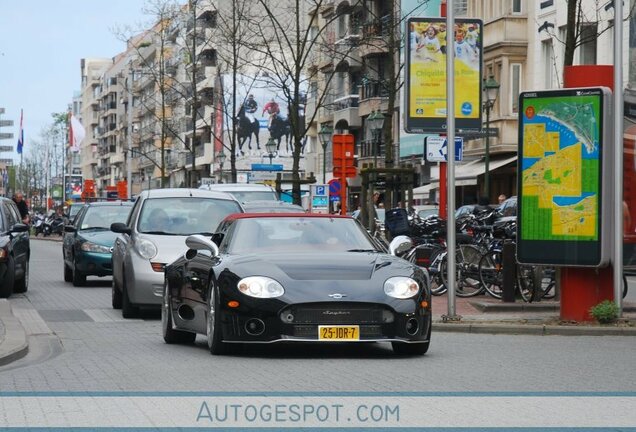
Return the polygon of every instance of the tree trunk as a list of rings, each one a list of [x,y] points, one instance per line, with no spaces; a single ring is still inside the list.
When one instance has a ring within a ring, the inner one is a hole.
[[[566,35],[564,57],[564,66],[569,66],[573,65],[574,59],[574,54],[576,46],[576,33],[577,21],[576,19],[578,7],[580,0],[567,0],[567,14]]]

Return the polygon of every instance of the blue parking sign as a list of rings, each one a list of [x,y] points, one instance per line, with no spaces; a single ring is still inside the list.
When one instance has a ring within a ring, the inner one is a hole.
[[[322,196],[326,195],[325,188],[325,186],[316,186],[315,193],[315,195]]]

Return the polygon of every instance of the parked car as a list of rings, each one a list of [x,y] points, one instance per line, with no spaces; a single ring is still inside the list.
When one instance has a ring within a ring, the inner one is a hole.
[[[111,230],[119,234],[115,241],[112,259],[113,270],[112,303],[113,308],[122,310],[122,314],[126,319],[135,316],[140,306],[160,307],[163,292],[164,270],[165,264],[170,263],[187,250],[184,241],[186,237],[192,234],[203,234],[211,238],[221,220],[231,213],[242,212],[241,204],[229,194],[198,189],[156,189],[143,191],[136,200],[127,222],[111,224]]]
[[[222,192],[231,193],[239,202],[244,203],[252,201],[260,201],[264,200],[271,201],[277,201],[279,200],[278,196],[273,188],[269,186],[261,184],[233,183],[221,183],[217,184],[203,185],[199,189]]]
[[[281,201],[260,200],[258,201],[249,201],[242,204],[243,209],[247,213],[304,213],[307,211],[301,206]]]
[[[438,216],[439,214],[439,206],[437,205],[415,205],[417,206],[413,206],[413,208],[420,219],[424,219],[430,216]]]
[[[63,251],[64,267],[64,281],[72,282],[74,286],[85,286],[87,276],[112,276],[112,251],[116,235],[109,229],[112,223],[127,221],[132,206],[132,202],[95,202],[85,205],[77,215],[74,223],[64,227]]]
[[[81,202],[76,202],[72,203],[67,207],[65,217],[66,215],[66,220],[65,225],[72,224],[73,224],[75,218],[79,212],[86,204],[87,203]]]
[[[192,235],[185,240],[190,250],[166,267],[162,323],[164,341],[168,343],[193,343],[197,333],[206,335],[211,354],[224,354],[235,344],[248,343],[301,342],[391,342],[395,352],[407,354],[425,354],[429,348],[431,325],[430,289],[426,271],[400,258],[391,255],[375,243],[357,221],[350,217],[318,214],[245,214],[229,215],[221,224],[212,241],[201,235]],[[412,243],[408,237],[401,236],[393,240],[389,248],[396,255],[411,247]]]
[[[7,298],[13,293],[23,293],[28,290],[29,276],[30,243],[28,230],[28,226],[21,221],[20,214],[16,205],[11,199],[0,197],[0,298]]]
[[[502,203],[501,203],[497,209],[499,214],[504,217],[517,216],[517,198],[518,197],[514,196],[507,199]]]

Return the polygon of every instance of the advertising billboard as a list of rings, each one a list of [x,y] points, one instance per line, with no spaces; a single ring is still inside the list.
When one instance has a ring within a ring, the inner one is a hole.
[[[446,39],[446,22],[444,18],[412,18],[407,21],[406,82],[405,131],[412,133],[446,133],[446,58],[447,54]],[[461,130],[481,130],[481,124],[482,36],[482,21],[471,19],[456,19],[454,28],[455,102],[456,129]]]
[[[233,94],[234,82],[231,74],[222,75],[223,101],[224,111],[222,132],[225,148],[229,149],[232,135],[232,114],[237,118],[236,130],[237,142],[236,166],[239,171],[251,171],[252,164],[266,163],[271,160],[265,146],[271,137],[277,145],[272,160],[274,164],[284,164],[284,170],[291,170],[293,162],[292,154],[293,148],[293,136],[289,117],[291,104],[277,85],[258,75],[238,74],[236,80],[236,106],[234,106]],[[298,109],[301,124],[304,125],[306,98],[306,93],[302,92]],[[301,154],[300,171],[304,171],[304,158]]]
[[[525,92],[520,95],[518,188],[519,192],[518,213],[517,258],[520,263],[572,266],[604,266],[609,258],[609,237],[608,232],[611,194],[607,189],[612,185],[603,183],[603,173],[609,170],[612,147],[610,128],[606,127],[608,119],[606,111],[609,107],[609,90],[602,88]]]
[[[82,191],[83,180],[83,176],[79,174],[71,174],[73,175],[65,174],[65,199],[79,200],[81,199]]]

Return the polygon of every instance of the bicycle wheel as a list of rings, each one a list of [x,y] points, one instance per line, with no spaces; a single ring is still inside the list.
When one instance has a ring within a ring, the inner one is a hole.
[[[543,293],[541,298],[550,299],[555,298],[556,294],[556,269],[553,267],[546,267],[543,269],[542,286]]]
[[[458,283],[456,293],[458,297],[472,297],[480,294],[485,290],[479,278],[479,263],[482,253],[481,249],[473,245],[466,244],[458,245],[458,253],[457,264],[459,271]]]
[[[431,265],[429,268],[429,273],[431,281],[431,291],[432,295],[439,296],[443,294],[447,291],[447,287],[442,272],[446,270],[446,250],[441,249],[432,253],[431,260]]]
[[[499,299],[502,299],[503,278],[502,265],[502,256],[501,252],[495,251],[491,251],[482,255],[479,264],[479,270],[480,280],[485,290],[492,296]]]
[[[625,274],[623,274],[623,290],[622,297],[623,299],[626,297],[628,290],[628,282]]]
[[[525,265],[517,265],[517,284],[518,290],[522,298],[526,302],[532,302],[533,298],[534,288],[534,267]]]

